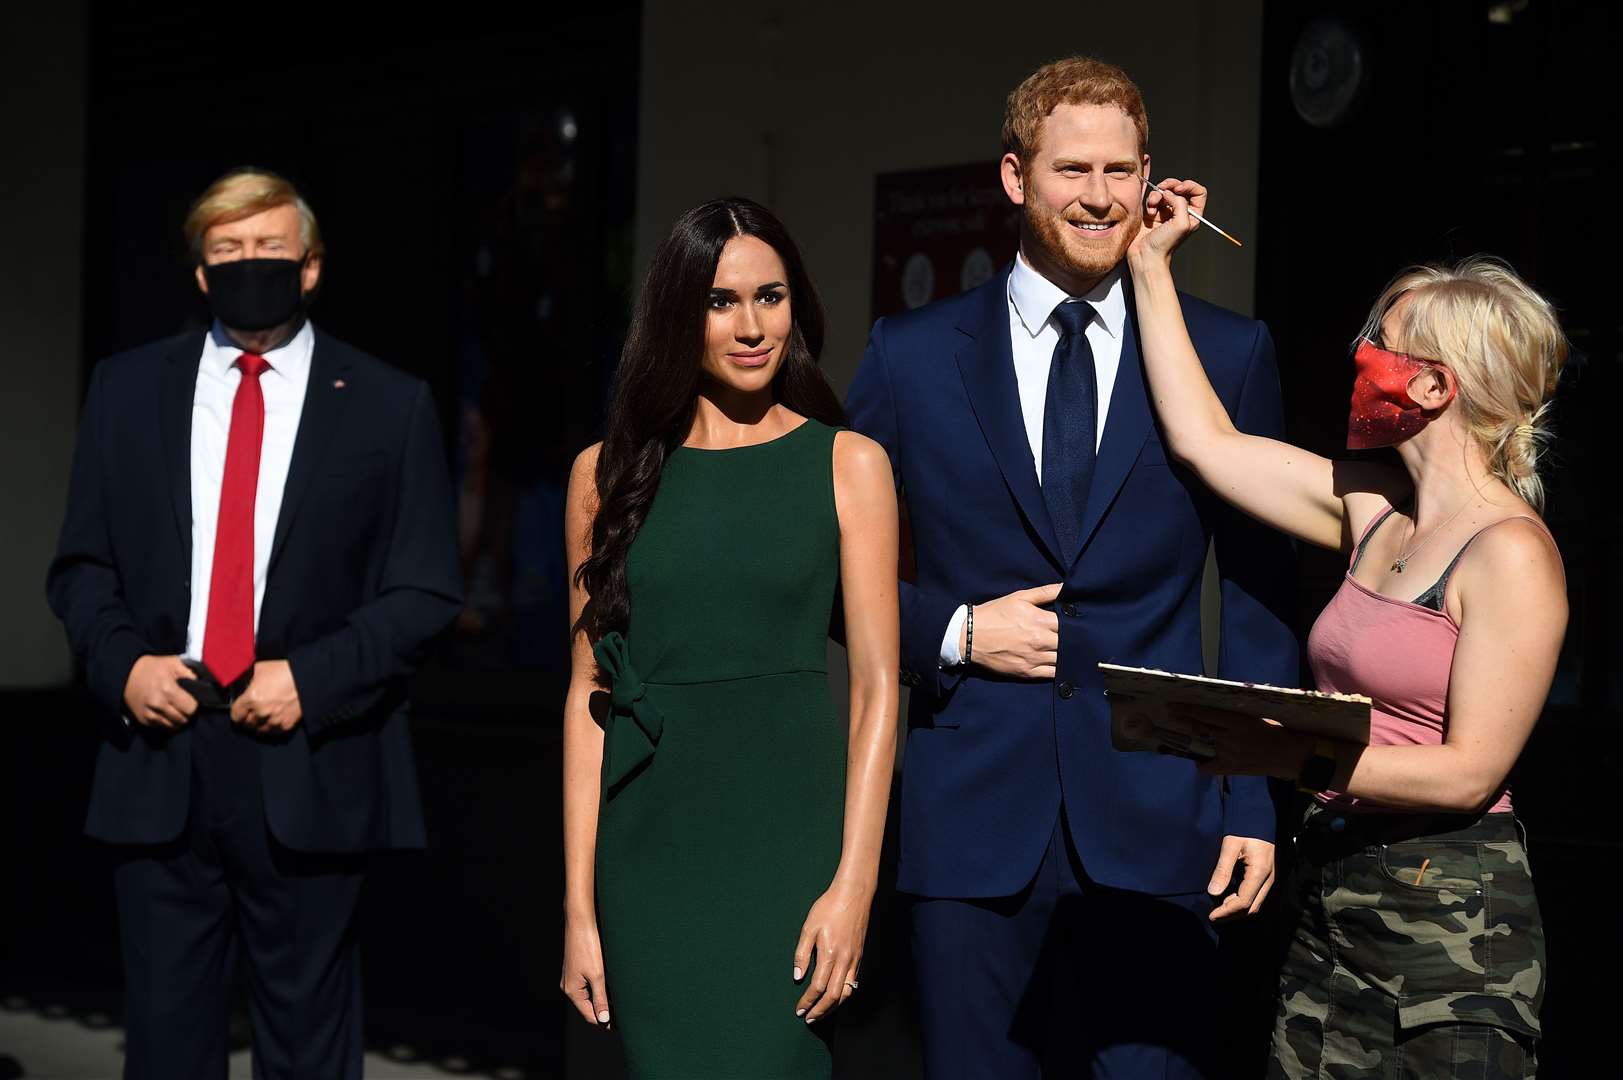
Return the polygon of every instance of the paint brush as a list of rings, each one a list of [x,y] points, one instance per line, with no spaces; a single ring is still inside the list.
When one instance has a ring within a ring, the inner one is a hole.
[[[1238,247],[1243,247],[1242,243],[1224,230],[1207,219],[1190,207],[1188,212],[1195,220],[1213,230]],[[1152,183],[1146,177],[1143,182],[1152,190],[1162,190]]]

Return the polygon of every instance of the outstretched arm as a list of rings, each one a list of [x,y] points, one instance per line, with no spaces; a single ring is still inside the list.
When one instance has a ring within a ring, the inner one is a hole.
[[[804,977],[816,952],[815,974],[796,1007],[810,1023],[847,997],[857,977],[872,900],[877,887],[879,858],[891,785],[897,731],[899,647],[897,584],[898,516],[889,461],[883,448],[864,436],[849,431],[836,436],[834,459],[836,507],[840,532],[840,564],[850,678],[850,718],[842,855],[832,884],[810,909],[793,957],[796,978]]]
[[[1170,453],[1197,472],[1203,482],[1223,499],[1266,524],[1320,547],[1342,549],[1348,530],[1344,524],[1345,510],[1332,461],[1276,439],[1238,430],[1208,380],[1188,334],[1170,268],[1171,252],[1199,224],[1188,215],[1190,201],[1198,211],[1205,206],[1206,190],[1192,181],[1168,181],[1147,199],[1145,226],[1127,254],[1138,312],[1140,342],[1150,394],[1165,430]]]

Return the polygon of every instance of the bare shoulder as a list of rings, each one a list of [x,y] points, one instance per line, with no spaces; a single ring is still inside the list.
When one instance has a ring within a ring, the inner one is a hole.
[[[841,430],[835,434],[833,455],[836,481],[860,485],[879,482],[887,485],[891,483],[890,461],[883,447],[876,441],[855,431]]]
[[[597,463],[602,446],[602,442],[597,442],[584,449],[575,457],[571,472],[571,480],[580,477],[594,477]]]
[[[875,523],[894,519],[897,512],[895,488],[888,456],[877,442],[856,432],[842,430],[836,433],[833,454],[833,472],[836,512],[844,529],[857,522]]]
[[[1469,545],[1454,576],[1462,626],[1473,612],[1481,612],[1500,633],[1508,620],[1521,632],[1553,633],[1559,640],[1568,618],[1568,605],[1564,571],[1557,546],[1541,524],[1524,516],[1506,516],[1484,528]]]
[[[574,460],[569,477],[567,503],[571,509],[594,510],[597,502],[596,477],[597,464],[602,443],[595,443],[581,451]]]
[[[1469,568],[1478,571],[1481,579],[1502,586],[1515,582],[1534,584],[1564,581],[1564,570],[1559,551],[1552,537],[1542,524],[1527,516],[1518,515],[1505,517],[1485,527],[1472,542],[1462,562],[1462,569]]]

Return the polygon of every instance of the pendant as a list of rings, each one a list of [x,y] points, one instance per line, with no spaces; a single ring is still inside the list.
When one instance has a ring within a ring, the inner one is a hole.
[[[1391,565],[1390,570],[1400,574],[1405,571],[1406,559],[1398,558]]]

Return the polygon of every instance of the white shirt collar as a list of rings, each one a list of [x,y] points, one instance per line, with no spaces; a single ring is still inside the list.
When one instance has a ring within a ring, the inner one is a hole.
[[[1124,266],[1118,265],[1084,296],[1074,298],[1030,266],[1022,254],[1017,254],[1008,287],[1009,298],[1028,334],[1035,338],[1042,330],[1057,306],[1072,299],[1086,300],[1094,307],[1094,320],[1113,338],[1120,339],[1127,316],[1123,282]]]
[[[314,341],[312,325],[307,318],[302,327],[286,342],[262,355],[272,370],[298,383],[306,378],[312,358]],[[228,373],[245,350],[231,341],[222,325],[216,320],[206,338],[202,363],[212,365],[213,372],[222,376]]]

